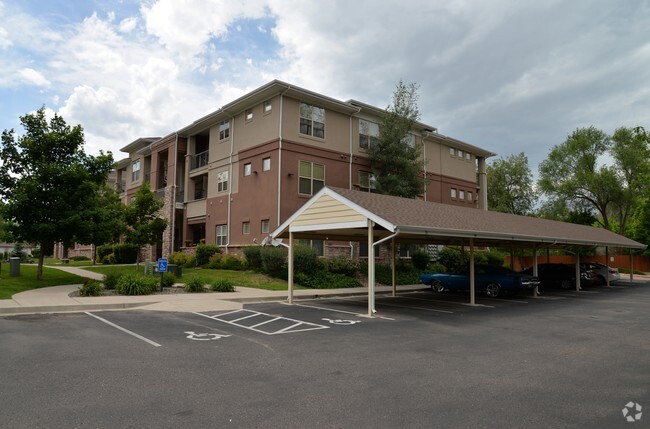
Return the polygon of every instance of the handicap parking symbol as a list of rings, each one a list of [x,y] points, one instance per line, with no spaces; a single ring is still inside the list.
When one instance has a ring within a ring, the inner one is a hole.
[[[360,323],[360,321],[351,320],[337,319],[332,319],[324,318],[321,320],[327,321],[331,324],[340,325],[353,325],[357,323]]]
[[[230,337],[230,335],[226,335],[213,333],[200,333],[198,334],[192,331],[186,331],[185,334],[188,334],[186,338],[193,340],[206,341],[213,340],[217,340],[217,339]]]

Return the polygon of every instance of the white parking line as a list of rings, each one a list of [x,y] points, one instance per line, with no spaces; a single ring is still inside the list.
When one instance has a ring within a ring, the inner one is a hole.
[[[287,333],[291,333],[323,329],[328,329],[330,326],[326,326],[283,317],[275,316],[268,314],[251,310],[243,309],[213,315],[213,316],[196,312],[195,314],[235,326],[243,328],[267,335],[271,335]],[[267,331],[256,328],[263,325],[268,325],[274,322],[294,322],[290,325],[276,330],[271,329]],[[237,322],[242,320],[254,318],[255,317],[270,318],[250,326],[238,323]],[[232,320],[224,319],[224,316],[237,313],[250,313],[249,315]],[[305,326],[301,329],[295,329],[303,326]]]
[[[286,302],[281,302],[281,304],[292,306],[291,305],[302,307],[316,309],[321,310],[338,313],[354,315],[358,317],[369,317],[365,314],[363,314],[356,312],[354,312],[326,307],[314,306],[302,304],[295,304],[297,303],[290,304]],[[383,316],[374,316],[374,317],[382,319],[395,321],[395,319]],[[337,298],[331,298],[334,299],[345,299],[339,297]]]
[[[453,314],[454,312],[453,311],[443,310],[434,309],[426,307],[419,307],[404,305],[391,304],[384,302],[387,300],[382,300],[379,306],[387,306],[405,308],[411,308],[429,311],[449,314]],[[359,302],[359,300],[357,300],[350,298],[340,298],[351,301]]]
[[[111,326],[126,333],[135,337],[155,347],[161,347],[161,345],[140,335],[133,332],[111,322],[103,318],[88,312],[84,313]]]

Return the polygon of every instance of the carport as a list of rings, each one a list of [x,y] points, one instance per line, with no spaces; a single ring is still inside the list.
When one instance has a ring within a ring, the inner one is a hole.
[[[368,242],[368,316],[375,314],[375,251],[378,245],[385,242],[391,242],[393,269],[393,296],[396,292],[394,272],[396,243],[468,246],[470,259],[470,304],[475,305],[474,264],[474,252],[476,247],[494,246],[512,248],[528,248],[533,250],[533,273],[537,273],[537,251],[548,248],[563,248],[568,246],[591,247],[605,247],[607,256],[610,247],[634,249],[646,249],[645,245],[604,229],[549,220],[481,210],[477,209],[338,188],[324,187],[272,233],[272,239],[288,239],[288,302],[293,303],[293,253],[295,240],[300,239]],[[580,290],[579,252],[576,256],[576,290]],[[632,259],[630,255],[630,271],[633,272]]]

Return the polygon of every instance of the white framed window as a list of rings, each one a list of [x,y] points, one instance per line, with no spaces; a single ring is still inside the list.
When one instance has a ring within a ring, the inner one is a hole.
[[[245,117],[246,121],[249,121],[253,119],[253,110],[251,109],[249,109],[245,111]]]
[[[141,164],[141,160],[139,159],[135,161],[134,161],[132,165],[132,182],[135,182],[139,180],[140,174]]]
[[[457,152],[458,156],[458,157],[462,159],[464,155],[463,156],[463,151],[459,149]]]
[[[459,190],[459,198],[460,200],[464,200],[465,198],[465,191],[463,190]]]
[[[223,224],[221,225],[216,225],[216,244],[220,246],[224,246],[227,245],[228,241],[228,233],[227,224]]]
[[[409,133],[402,138],[402,142],[412,148],[414,148],[416,143],[416,137],[414,134],[410,133]]]
[[[262,163],[263,165],[262,171],[269,171],[271,168],[271,158],[269,157],[265,158],[264,158]]]
[[[366,149],[377,142],[379,134],[379,125],[373,122],[361,119],[359,121],[359,144],[360,148]]]
[[[264,101],[263,106],[263,111],[264,113],[268,113],[272,111],[272,104],[271,100],[266,100],[268,101]]]
[[[229,137],[230,123],[229,121],[224,121],[219,124],[219,136],[220,140],[223,140],[228,138]]]
[[[251,163],[247,163],[245,164],[244,165],[244,176],[250,176],[252,172],[252,167]]]
[[[472,157],[473,156],[469,153],[465,152],[465,157],[467,161],[471,161]]]
[[[313,195],[324,187],[325,175],[325,167],[324,165],[306,161],[299,161],[299,194]]]
[[[223,192],[228,190],[228,182],[229,176],[228,171],[224,171],[217,174],[217,192]]]
[[[376,188],[375,185],[376,179],[372,172],[359,171],[359,186],[360,190],[368,192],[374,192]]]
[[[250,233],[250,222],[243,222],[242,225],[242,231],[243,235],[249,235]]]
[[[314,240],[301,239],[297,240],[297,245],[313,248],[318,256],[324,256],[324,241],[322,240]]]
[[[467,194],[467,200],[471,202],[473,202],[473,193],[472,191],[468,191]]]
[[[450,148],[450,154],[451,156],[455,156],[456,155],[456,151],[455,148],[451,147]]]
[[[457,189],[455,188],[451,188],[451,198],[456,199],[457,197]]]
[[[265,219],[261,221],[261,232],[264,234],[268,234],[270,231],[270,221],[267,219]]]
[[[324,139],[325,135],[325,109],[304,103],[300,103],[300,133],[303,134]]]

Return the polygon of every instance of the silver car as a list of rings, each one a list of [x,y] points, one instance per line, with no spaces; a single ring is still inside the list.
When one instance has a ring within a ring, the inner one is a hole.
[[[593,271],[596,275],[600,284],[606,284],[607,273],[609,270],[609,279],[610,283],[616,282],[620,280],[620,274],[618,268],[609,267],[603,264],[594,262],[584,262],[580,264],[581,269],[589,270]]]

